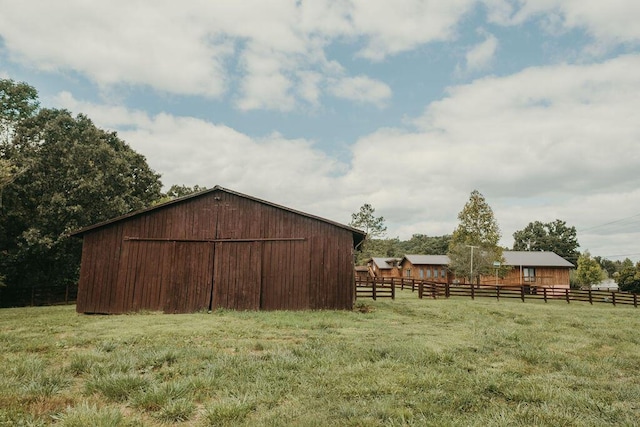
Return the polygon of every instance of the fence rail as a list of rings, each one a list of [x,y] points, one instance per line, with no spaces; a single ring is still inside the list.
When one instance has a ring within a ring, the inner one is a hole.
[[[49,305],[64,304],[70,304],[76,302],[78,288],[76,284],[68,284],[66,285],[51,285],[24,287],[0,287],[0,308]]]
[[[527,300],[559,301],[572,302],[605,303],[614,305],[632,305],[637,308],[639,298],[638,294],[615,291],[595,290],[579,290],[556,287],[534,287],[529,285],[517,286],[504,286],[457,284],[430,282],[404,278],[369,278],[356,281],[356,294],[358,298],[371,298],[388,297],[395,298],[396,286],[402,290],[409,289],[416,291],[419,299],[428,298],[433,299],[455,297],[481,298],[506,299],[520,299],[523,303]]]
[[[395,299],[395,292],[396,284],[392,278],[378,278],[374,279],[356,280],[356,298],[371,298],[375,300],[378,298],[388,298]]]

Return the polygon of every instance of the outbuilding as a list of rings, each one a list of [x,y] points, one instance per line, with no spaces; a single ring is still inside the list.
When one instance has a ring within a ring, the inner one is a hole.
[[[76,311],[83,313],[123,313],[143,310],[182,313],[221,308],[241,310],[318,309],[352,309],[355,298],[354,267],[354,250],[365,237],[365,233],[351,227],[217,186],[207,190],[132,213],[79,230],[73,235],[84,238]]]

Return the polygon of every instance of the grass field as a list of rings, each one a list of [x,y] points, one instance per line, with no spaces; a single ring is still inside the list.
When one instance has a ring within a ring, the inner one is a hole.
[[[76,315],[73,306],[0,309],[0,426],[60,425],[65,426],[153,426],[177,424],[188,426],[250,425],[255,426],[389,426],[412,425],[457,426],[574,426],[639,425],[640,416],[640,309],[602,305],[457,299],[441,300],[418,300],[416,294],[403,290],[395,300],[361,301],[363,312],[241,312],[221,311],[183,315],[140,314],[113,316]]]

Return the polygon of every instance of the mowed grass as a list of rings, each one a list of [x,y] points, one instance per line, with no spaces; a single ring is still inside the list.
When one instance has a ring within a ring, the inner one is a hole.
[[[362,311],[260,312],[221,311],[183,315],[148,313],[115,316],[77,315],[72,306],[7,309],[0,310],[0,425],[121,426],[183,425],[188,426],[396,426],[407,425],[460,426],[574,426],[639,425],[640,415],[640,309],[555,301],[551,303],[460,299],[418,300],[416,293],[401,291],[396,300],[360,300]]]

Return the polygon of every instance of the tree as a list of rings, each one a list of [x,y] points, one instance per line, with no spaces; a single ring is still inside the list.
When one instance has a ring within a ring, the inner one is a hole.
[[[359,249],[360,249],[356,256],[356,263],[361,264],[373,256],[385,256],[380,254],[383,250],[380,246],[386,246],[387,248],[391,245],[381,245],[382,242],[376,242],[374,238],[383,236],[387,228],[384,224],[384,217],[375,217],[375,209],[369,204],[365,203],[357,213],[352,213],[352,219],[349,225],[365,232],[366,236]]]
[[[565,221],[557,219],[555,221],[547,223],[543,223],[539,221],[531,222],[522,230],[517,231],[513,234],[514,240],[513,250],[521,251],[551,251],[562,257],[570,262],[575,263],[579,254],[577,250],[579,246],[575,227],[568,227]]]
[[[602,257],[600,256],[593,256],[594,259],[606,273],[609,278],[614,277],[617,271],[618,271],[616,262],[610,260]]]
[[[375,209],[369,204],[365,203],[357,213],[352,213],[352,219],[349,225],[365,232],[368,238],[380,237],[383,236],[387,228],[384,224],[384,217],[374,217]]]
[[[39,105],[38,97],[36,89],[25,83],[17,83],[10,79],[0,79],[0,144],[5,145],[9,143],[13,135],[16,124],[27,118],[32,116],[37,109]]]
[[[197,185],[190,187],[183,185],[172,185],[168,191],[167,190],[166,196],[173,199],[186,196],[195,193],[206,190],[206,187]]]
[[[8,162],[19,171],[2,190],[3,201],[2,208],[3,221],[0,225],[0,271],[9,286],[27,286],[46,283],[51,284],[73,283],[77,280],[80,258],[81,240],[68,237],[71,231],[148,206],[160,196],[161,185],[158,174],[149,168],[144,157],[134,151],[114,133],[100,130],[84,115],[73,116],[66,110],[42,109],[27,115],[16,115],[11,111],[2,120],[13,120],[11,138],[0,149],[0,160]]]
[[[498,245],[501,235],[499,227],[496,221],[492,210],[481,193],[475,190],[471,194],[469,200],[465,205],[462,211],[458,214],[459,224],[452,236],[448,251],[450,262],[449,268],[459,277],[468,277],[470,283],[478,281],[480,276],[490,274],[495,271],[494,262],[505,263],[502,254],[502,248]]]
[[[640,261],[634,266],[630,260],[626,259],[621,270],[615,275],[618,286],[620,290],[625,292],[640,293]]]
[[[451,235],[435,236],[428,236],[424,234],[413,234],[410,240],[401,242],[399,242],[399,251],[405,254],[439,255],[447,253],[450,241],[451,241]]]
[[[596,260],[591,258],[590,252],[586,251],[578,257],[575,279],[577,283],[583,286],[590,287],[594,284],[601,282],[605,278],[605,274]]]

